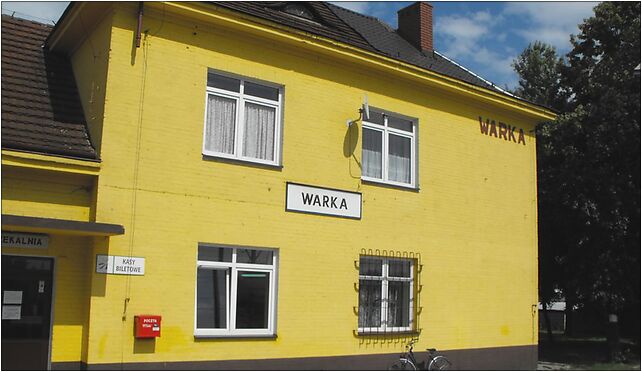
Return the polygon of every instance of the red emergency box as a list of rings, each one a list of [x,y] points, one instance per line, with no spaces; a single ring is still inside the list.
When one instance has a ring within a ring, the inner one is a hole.
[[[135,329],[135,338],[151,338],[160,337],[161,316],[155,315],[138,315],[134,317]]]

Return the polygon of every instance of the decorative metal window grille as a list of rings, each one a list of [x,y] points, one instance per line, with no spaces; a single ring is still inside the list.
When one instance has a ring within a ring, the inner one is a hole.
[[[355,309],[358,316],[358,334],[387,334],[416,332],[416,322],[418,314],[417,299],[421,286],[417,285],[417,273],[421,268],[416,258],[408,254],[395,256],[366,255],[360,255],[357,267],[359,271],[359,283],[355,287],[359,295],[359,306]]]

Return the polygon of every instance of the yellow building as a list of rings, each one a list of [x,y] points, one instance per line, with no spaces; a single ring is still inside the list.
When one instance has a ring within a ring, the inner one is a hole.
[[[270,3],[182,2],[108,3],[72,3],[54,28],[2,15],[2,73],[2,368],[59,369],[386,369],[413,338],[419,339],[415,349],[436,348],[450,359],[455,369],[534,368],[537,358],[537,212],[535,124],[553,118],[553,112],[506,93],[436,52],[432,44],[432,6],[418,2],[400,11],[397,32],[379,21],[328,3]]]

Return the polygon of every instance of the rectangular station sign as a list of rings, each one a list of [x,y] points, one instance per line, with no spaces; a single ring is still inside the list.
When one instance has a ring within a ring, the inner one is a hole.
[[[96,255],[96,272],[99,273],[111,274],[130,275],[144,275],[145,269],[145,258],[137,257],[116,256],[102,255]]]
[[[298,212],[333,216],[356,219],[361,219],[362,207],[362,197],[361,193],[338,190],[297,184],[288,182],[286,185],[286,210]]]
[[[2,231],[2,247],[9,248],[48,248],[49,239],[48,235],[43,234],[23,233]]]

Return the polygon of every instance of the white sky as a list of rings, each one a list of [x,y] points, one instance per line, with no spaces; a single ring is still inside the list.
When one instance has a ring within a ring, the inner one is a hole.
[[[2,1],[1,5],[3,14],[11,14],[15,12],[15,16],[22,18],[31,19],[43,23],[52,24],[58,20],[69,3],[70,2],[42,1]]]

